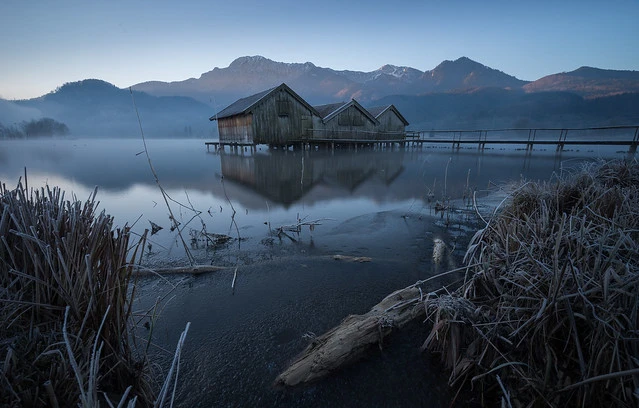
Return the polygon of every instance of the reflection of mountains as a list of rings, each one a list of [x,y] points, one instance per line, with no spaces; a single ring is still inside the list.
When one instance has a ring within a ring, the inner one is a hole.
[[[250,156],[221,154],[221,166],[223,176],[236,182],[249,187],[259,194],[275,202],[288,206],[299,200],[314,187],[319,184],[338,186],[352,192],[365,181],[381,182],[388,186],[402,173],[404,156],[403,151],[390,154],[381,154],[373,152],[364,152],[332,155],[326,152],[273,152],[268,155],[256,155]]]
[[[247,157],[207,153],[200,140],[187,141],[154,139],[148,143],[151,157],[164,189],[170,192],[174,198],[183,201],[185,190],[210,195],[210,200],[200,205],[205,208],[226,202],[226,197],[250,211],[262,211],[266,209],[264,197],[287,206],[304,196],[303,205],[313,205],[334,200],[359,198],[385,203],[416,200],[417,205],[431,189],[439,200],[446,184],[446,195],[456,198],[462,197],[468,186],[481,190],[508,181],[526,179],[546,179],[565,165],[569,168],[577,166],[575,159],[591,157],[613,157],[614,149],[578,153],[564,152],[559,162],[553,148],[546,152],[536,150],[526,164],[524,151],[487,149],[479,155],[476,149],[451,150],[449,146],[438,149],[350,152],[337,149],[332,157],[327,151],[293,152],[271,151],[265,155]],[[45,144],[40,141],[5,141],[0,148],[0,181],[10,186],[15,184],[28,168],[29,186],[63,184],[72,190],[74,184],[92,191],[97,184],[101,190],[125,194],[134,188],[158,188],[144,154],[137,154],[144,148],[140,140],[52,140]],[[229,183],[222,184],[219,179],[221,168]]]

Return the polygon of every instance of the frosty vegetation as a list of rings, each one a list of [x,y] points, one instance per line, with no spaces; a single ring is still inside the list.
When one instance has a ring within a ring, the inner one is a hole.
[[[504,406],[515,407],[538,406],[602,406],[637,407],[639,385],[639,224],[639,164],[636,160],[591,163],[573,174],[543,183],[527,183],[519,187],[508,204],[475,235],[470,244],[465,261],[469,266],[464,284],[454,292],[429,299],[426,305],[433,328],[423,347],[439,352],[450,371],[450,384],[471,387],[487,406]]]

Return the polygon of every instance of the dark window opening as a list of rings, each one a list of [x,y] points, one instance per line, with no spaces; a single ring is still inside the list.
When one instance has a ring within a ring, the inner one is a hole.
[[[286,117],[290,115],[290,111],[291,109],[290,105],[290,101],[286,100],[281,100],[277,101],[277,106],[278,116],[282,117]]]

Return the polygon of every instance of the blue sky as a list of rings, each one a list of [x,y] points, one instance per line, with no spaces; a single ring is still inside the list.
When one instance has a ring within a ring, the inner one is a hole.
[[[522,79],[533,80],[552,73],[572,70],[584,65],[613,69],[639,70],[639,0],[474,1],[440,0],[393,1],[327,0],[307,2],[286,0],[174,1],[128,0],[93,1],[1,0],[0,8],[0,98],[16,99],[40,96],[67,82],[97,77],[123,88],[147,80],[175,81],[195,77],[216,67],[227,67],[237,56],[260,55],[282,62],[311,62],[325,68],[372,71],[385,64],[404,65],[423,70],[432,69],[442,61],[464,56]]]

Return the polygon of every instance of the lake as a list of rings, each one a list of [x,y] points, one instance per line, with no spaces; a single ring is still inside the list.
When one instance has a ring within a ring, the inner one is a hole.
[[[149,158],[168,199],[169,210],[152,172],[141,140],[58,140],[0,141],[0,181],[11,187],[26,173],[29,187],[60,186],[71,197],[86,200],[97,186],[100,208],[113,216],[116,226],[132,225],[132,232],[139,235],[154,224],[163,228],[147,240],[142,261],[149,267],[188,265],[187,250],[199,264],[230,266],[228,270],[196,276],[142,277],[136,305],[141,312],[158,302],[162,310],[152,333],[154,360],[166,368],[185,322],[192,323],[183,351],[178,394],[180,406],[447,406],[454,394],[446,386],[447,376],[435,358],[418,352],[428,332],[427,325],[416,323],[392,336],[381,351],[375,348],[367,359],[310,386],[287,389],[273,387],[273,380],[315,335],[321,335],[349,314],[364,313],[390,292],[459,265],[467,243],[478,226],[474,211],[466,206],[469,192],[476,191],[480,207],[490,194],[506,183],[523,179],[547,180],[588,160],[626,156],[614,148],[583,148],[555,154],[554,147],[527,152],[497,145],[480,153],[475,146],[454,151],[444,146],[378,151],[288,151],[261,149],[236,154],[207,152],[203,140],[147,140]],[[432,261],[433,239],[442,238],[450,250],[441,264]],[[434,212],[435,201],[448,197],[454,211],[445,215]],[[334,254],[372,258],[365,263],[336,261]],[[186,247],[171,225],[170,212],[179,224]],[[438,279],[430,284],[434,291],[451,280]],[[150,334],[141,328],[138,334],[142,339]],[[237,266],[235,288],[230,287]]]

